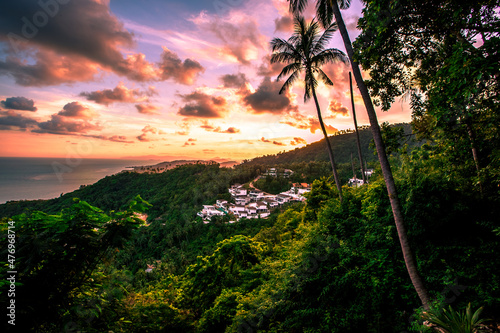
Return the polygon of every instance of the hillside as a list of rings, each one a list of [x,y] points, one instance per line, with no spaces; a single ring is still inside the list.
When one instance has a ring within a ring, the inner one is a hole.
[[[246,161],[245,164],[252,165],[260,164],[265,165],[271,165],[314,161],[321,162],[328,162],[329,160],[324,139],[310,144],[304,147],[298,148],[293,150],[273,155],[267,155]],[[340,133],[329,137],[335,158],[337,164],[351,163],[351,153],[356,160],[359,152],[357,150],[356,136],[355,132],[350,131],[346,132],[338,132]],[[369,127],[364,127],[359,130],[363,158],[368,162],[373,162],[377,161],[377,157],[375,153],[374,148],[370,147],[373,137]],[[391,125],[391,126],[403,129],[405,137],[411,139],[412,128],[410,124],[406,123]],[[409,147],[413,147],[419,145],[412,140],[408,140]]]
[[[22,213],[27,209],[31,211],[39,210],[49,213],[58,213],[62,209],[71,205],[74,198],[78,198],[107,211],[120,209],[127,205],[137,194],[154,206],[149,211],[149,215],[153,218],[165,215],[165,219],[174,220],[182,216],[183,219],[191,219],[202,204],[213,203],[220,196],[228,196],[227,189],[232,182],[247,182],[256,176],[256,168],[251,166],[235,169],[223,168],[216,164],[206,164],[200,163],[182,165],[161,173],[142,173],[124,172],[111,176],[106,177],[94,184],[63,195],[61,197],[49,200],[19,201],[13,201],[0,205],[0,217],[10,217]]]

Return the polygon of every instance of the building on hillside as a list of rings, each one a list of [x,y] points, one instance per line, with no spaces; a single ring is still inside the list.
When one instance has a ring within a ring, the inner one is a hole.
[[[251,198],[246,195],[239,195],[234,197],[235,203],[239,205],[244,205],[250,202],[251,200]]]
[[[249,196],[252,202],[255,202],[264,198],[265,195],[264,192],[261,191],[257,189],[252,189],[254,190],[250,191]]]
[[[202,211],[201,211],[196,214],[204,219],[209,219],[213,217],[214,216],[224,216],[225,214],[224,212],[220,210],[216,207],[212,205],[203,205],[203,207]]]
[[[363,181],[362,179],[352,178],[348,180],[348,186],[353,187],[359,187],[363,185]]]
[[[224,200],[217,200],[216,202],[216,206],[227,211],[228,209],[228,201]]]
[[[311,191],[311,188],[310,184],[304,183],[293,183],[292,186],[291,191],[292,189],[294,193],[301,195],[310,191]]]

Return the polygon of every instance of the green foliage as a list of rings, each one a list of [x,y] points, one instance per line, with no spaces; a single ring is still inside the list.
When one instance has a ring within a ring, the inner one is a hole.
[[[262,178],[255,182],[254,185],[257,188],[265,192],[272,194],[278,194],[285,191],[289,190],[291,186],[289,179],[281,177],[266,176],[265,178]]]
[[[470,302],[464,312],[456,311],[450,306],[448,310],[439,308],[423,313],[422,318],[431,324],[435,325],[445,333],[475,333],[484,331],[481,324],[486,320],[482,319],[478,319],[483,309],[479,308],[473,314],[471,308]]]
[[[20,318],[16,327],[25,330],[43,327],[49,323],[54,324],[58,323],[62,314],[71,309],[71,294],[77,289],[90,282],[92,274],[100,263],[112,256],[112,250],[122,247],[132,234],[132,230],[145,223],[134,214],[138,212],[144,212],[149,205],[138,195],[125,211],[107,214],[86,202],[75,199],[76,203],[54,216],[38,211],[13,217],[16,229],[16,266],[18,273],[18,281],[23,285],[16,290],[17,312]],[[7,257],[7,247],[1,251],[2,257]],[[3,232],[7,227],[5,221],[2,225]],[[2,299],[6,297],[6,291],[2,291]],[[2,268],[3,274],[6,268]]]

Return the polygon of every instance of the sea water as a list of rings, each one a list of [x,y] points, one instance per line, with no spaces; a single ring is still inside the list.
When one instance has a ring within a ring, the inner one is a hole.
[[[82,185],[89,185],[94,183],[106,176],[115,174],[131,166],[150,165],[157,163],[157,161],[149,161],[110,159],[76,159],[54,158],[24,158],[0,157],[0,204],[13,200],[22,200],[49,199],[57,197],[64,193],[71,192],[78,189]]]

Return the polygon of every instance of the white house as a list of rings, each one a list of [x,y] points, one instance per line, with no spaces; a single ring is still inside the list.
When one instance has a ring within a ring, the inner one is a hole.
[[[236,205],[244,205],[250,202],[250,198],[248,196],[244,195],[239,195],[234,198]]]
[[[262,191],[255,189],[251,191],[250,190],[249,196],[251,199],[251,200],[255,202],[256,201],[260,200],[264,198],[264,193]]]
[[[277,201],[280,205],[291,201],[292,197],[286,194],[281,193],[277,195],[276,198]]]
[[[224,214],[225,213],[221,211],[216,208],[215,206],[211,205],[203,205],[203,207],[202,211],[197,214],[197,215],[207,219],[209,219],[214,216],[223,216]]]
[[[348,185],[351,187],[359,187],[363,185],[363,181],[362,179],[352,178],[350,180],[349,178]]]

